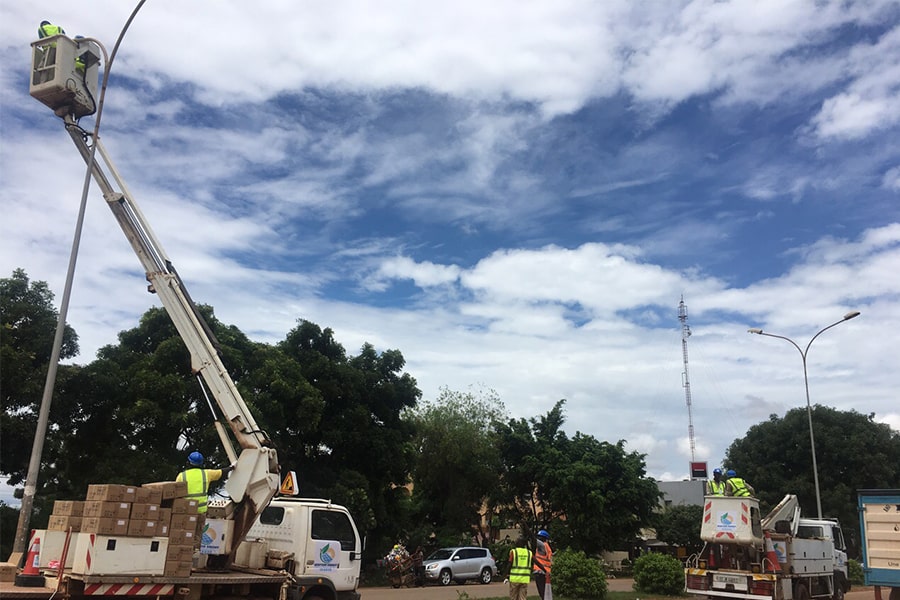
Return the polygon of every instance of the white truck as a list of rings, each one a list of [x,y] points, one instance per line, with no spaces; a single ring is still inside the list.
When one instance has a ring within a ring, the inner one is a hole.
[[[890,589],[889,600],[900,600],[900,489],[868,489],[858,491],[858,506],[860,518],[861,544],[865,584],[875,586],[875,600],[883,600],[882,588]]]
[[[795,495],[787,495],[764,519],[760,518],[759,501],[752,497],[705,496],[701,532],[704,546],[700,552],[688,558],[685,570],[685,591],[690,594],[715,598],[739,598],[747,600],[807,600],[811,598],[827,598],[841,600],[850,588],[846,550],[839,523],[832,519],[801,519],[799,504]]]
[[[79,119],[94,113],[100,100],[97,89],[102,46],[95,40],[57,35],[33,41],[30,94],[50,108],[64,125],[146,272],[149,292],[157,294],[190,353],[192,370],[209,390],[231,432],[218,420],[215,425],[228,457],[235,466],[224,486],[228,500],[210,503],[210,511],[220,515],[219,524],[229,534],[220,538],[220,543],[203,547],[209,568],[197,568],[184,577],[166,576],[158,566],[160,553],[165,556],[166,538],[109,536],[68,532],[57,553],[52,551],[53,532],[37,532],[45,538],[40,564],[47,566],[55,553],[56,562],[55,593],[67,598],[84,598],[102,595],[128,595],[147,598],[171,596],[176,600],[201,600],[215,598],[290,600],[357,600],[362,547],[359,531],[347,509],[322,499],[274,498],[281,484],[277,452],[266,434],[259,427],[217,354],[215,338],[187,292],[182,281],[107,154],[99,138],[79,126]],[[66,556],[81,548],[88,548],[86,556]],[[88,543],[75,543],[79,535],[91,536]]]

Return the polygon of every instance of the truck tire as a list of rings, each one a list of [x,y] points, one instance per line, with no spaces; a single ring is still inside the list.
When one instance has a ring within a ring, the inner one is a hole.
[[[801,583],[796,585],[794,592],[794,600],[811,600],[811,598],[808,589],[805,585]]]
[[[845,595],[844,588],[839,582],[835,581],[834,590],[833,597],[832,595],[832,600],[845,600]]]

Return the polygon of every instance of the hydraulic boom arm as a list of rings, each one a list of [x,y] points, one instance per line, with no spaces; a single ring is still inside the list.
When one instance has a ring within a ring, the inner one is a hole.
[[[63,118],[67,130],[85,162],[91,166],[92,177],[100,188],[108,205],[145,270],[150,291],[157,294],[190,353],[192,370],[202,378],[223,414],[240,449],[237,457],[231,442],[218,421],[219,433],[230,459],[237,462],[224,488],[235,505],[233,540],[241,540],[278,489],[280,480],[277,454],[268,437],[258,426],[219,357],[214,336],[190,297],[175,269],[113,164],[98,137],[93,140],[77,123],[76,118],[89,113],[96,90],[97,68],[83,44],[61,35],[34,43],[34,73],[30,88],[31,94]],[[86,58],[88,72],[76,71],[75,56]],[[107,175],[103,165],[112,174],[113,182]]]

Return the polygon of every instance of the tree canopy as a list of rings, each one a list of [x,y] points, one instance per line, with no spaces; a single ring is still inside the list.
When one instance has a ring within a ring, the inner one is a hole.
[[[15,485],[24,480],[33,442],[38,413],[59,315],[53,304],[54,295],[44,281],[30,281],[24,270],[16,269],[10,278],[0,278],[0,375],[0,392],[2,396],[3,412],[0,418],[0,437],[3,441],[3,451],[0,455],[0,472],[10,476],[9,483]],[[61,359],[70,358],[78,354],[77,335],[72,327],[66,324],[60,354]]]
[[[420,530],[413,534],[418,538],[433,532],[442,543],[452,544],[461,542],[460,536],[471,532],[472,527],[480,523],[486,500],[496,486],[500,469],[500,456],[494,426],[505,414],[505,408],[494,391],[458,392],[443,388],[435,401],[426,403],[409,416],[415,426],[417,459],[412,472],[414,513]],[[487,510],[492,514],[494,509],[491,505]]]
[[[646,474],[643,454],[626,451],[623,439],[612,444],[578,432],[571,440],[562,429],[565,420],[563,410],[565,400],[560,400],[547,414],[537,418],[512,420],[498,426],[503,464],[497,498],[499,504],[515,507],[517,520],[525,531],[532,534],[540,527],[552,527],[551,533],[558,544],[593,553],[616,548],[633,540],[642,528],[648,526],[660,496],[656,482]]]
[[[885,424],[874,422],[874,416],[816,405],[812,409],[812,415],[823,516],[839,518],[843,527],[854,530],[858,527],[857,490],[867,488],[900,487],[900,435]],[[807,410],[803,408],[789,410],[783,418],[773,414],[768,420],[751,427],[743,438],[735,440],[726,452],[725,463],[753,485],[765,508],[771,508],[787,494],[797,494],[803,516],[816,516],[816,504]]]
[[[364,345],[358,356],[348,356],[329,330],[303,320],[276,346],[252,342],[237,328],[219,323],[209,305],[198,307],[217,339],[222,360],[261,429],[265,430],[278,449],[283,468],[298,471],[302,495],[326,497],[349,507],[362,531],[377,539],[378,531],[393,531],[398,512],[394,506],[402,496],[395,491],[395,483],[406,483],[413,462],[412,425],[400,418],[404,409],[415,406],[421,394],[413,377],[403,371],[405,360],[398,350],[377,351],[369,344]],[[214,466],[228,463],[212,422],[219,409],[208,402],[196,376],[191,371],[189,353],[164,309],[154,307],[146,311],[135,328],[120,332],[117,343],[101,347],[96,359],[87,365],[61,367],[51,408],[35,504],[35,527],[44,524],[54,499],[83,499],[89,483],[140,483],[174,479],[190,450],[200,450]],[[23,271],[16,271],[12,279],[2,279],[3,438],[4,444],[0,469],[14,485],[24,478],[56,321],[51,292],[43,282],[30,283]],[[62,358],[72,357],[77,351],[75,331],[68,327]]]
[[[700,549],[702,542],[700,538],[701,524],[703,516],[703,506],[690,504],[671,506],[655,515],[653,525],[658,539],[674,546],[679,546],[687,548],[689,553]]]

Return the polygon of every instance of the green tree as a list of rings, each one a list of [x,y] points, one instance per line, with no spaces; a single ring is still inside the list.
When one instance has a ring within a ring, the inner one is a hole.
[[[409,514],[408,497],[405,486],[414,461],[413,425],[402,418],[403,411],[416,405],[421,395],[414,378],[403,371],[405,360],[399,350],[387,350],[379,354],[370,344],[365,344],[357,357],[348,357],[343,347],[334,338],[332,330],[301,319],[277,347],[297,363],[303,376],[321,397],[323,404],[319,425],[304,439],[291,441],[301,452],[294,452],[305,494],[319,494],[340,501],[350,508],[357,522],[369,535],[369,553],[375,556],[396,532]]]
[[[503,467],[496,500],[506,506],[515,508],[517,520],[526,532],[532,533],[541,527],[550,527],[555,545],[593,553],[616,548],[631,542],[642,527],[648,526],[659,499],[659,490],[654,480],[646,476],[644,455],[626,451],[624,440],[611,445],[579,432],[570,440],[561,429],[564,422],[562,399],[545,415],[539,418],[512,420],[498,427]]]
[[[855,411],[840,411],[833,408],[816,405],[812,411],[823,516],[837,517],[844,528],[858,532],[857,489],[897,486],[900,481],[900,434],[885,424],[874,422],[874,414],[864,415]],[[816,516],[816,502],[810,445],[808,416],[805,407],[787,411],[783,419],[773,414],[768,420],[751,427],[743,438],[735,440],[726,451],[725,463],[752,484],[763,505],[763,514],[781,500],[785,494],[797,494],[803,515]]]
[[[654,526],[658,539],[663,541],[670,545],[683,547],[687,549],[689,553],[698,550],[702,545],[700,538],[701,521],[703,514],[703,508],[699,505],[678,505],[670,507],[654,516]]]
[[[483,507],[492,489],[496,488],[500,466],[500,458],[493,425],[505,416],[505,408],[494,391],[460,392],[442,388],[437,399],[409,414],[416,429],[415,445],[418,456],[413,472],[413,502],[419,517],[420,526],[430,530],[447,543],[458,543],[463,535],[467,540],[481,521]]]
[[[0,472],[9,476],[9,483],[15,485],[24,481],[33,443],[39,408],[42,397],[59,314],[53,304],[54,295],[44,281],[30,281],[24,270],[16,269],[10,278],[0,278],[0,390],[2,394],[3,412],[0,421],[0,435],[4,449],[0,456]],[[60,354],[62,360],[78,355],[77,335],[71,326],[66,324]]]

